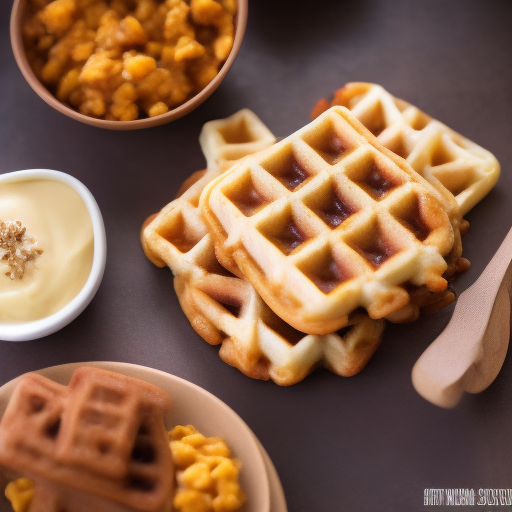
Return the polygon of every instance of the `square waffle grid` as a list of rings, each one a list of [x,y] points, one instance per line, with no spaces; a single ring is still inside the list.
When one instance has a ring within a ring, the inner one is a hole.
[[[216,237],[222,239],[216,249],[222,254],[233,254],[238,265],[263,298],[279,316],[295,327],[306,332],[325,333],[345,325],[349,313],[359,306],[366,307],[372,317],[379,318],[405,307],[409,301],[409,293],[399,285],[409,282],[437,292],[446,288],[446,281],[441,277],[447,266],[442,256],[450,251],[455,238],[447,216],[430,192],[432,188],[411,170],[389,159],[347,122],[348,110],[336,106],[308,126],[268,150],[247,158],[209,186],[201,199],[205,216],[211,223]]]
[[[212,179],[210,175],[206,176],[194,186],[196,193],[192,190],[176,201],[165,216],[155,219],[149,229],[153,230],[151,248],[153,260],[156,256],[168,265],[175,275],[175,288],[183,310],[196,332],[211,345],[221,344],[219,355],[226,362],[236,367],[248,376],[265,380],[270,378],[280,385],[290,385],[300,381],[318,365],[323,364],[339,375],[348,376],[355,374],[364,367],[379,345],[385,322],[372,320],[365,314],[354,315],[350,321],[350,329],[322,336],[304,334],[290,327],[272,312],[246,280],[237,277],[220,265],[216,258],[214,244],[210,234],[206,233],[198,239],[201,225],[206,230],[195,203],[203,186]],[[179,225],[179,230],[168,229],[170,225]]]
[[[212,165],[207,153],[207,159],[212,167],[187,180],[186,185],[196,180],[180,197],[169,204],[142,232],[142,243],[148,257],[159,266],[168,265],[175,275],[175,287],[181,306],[196,332],[211,345],[221,344],[220,357],[252,378],[271,379],[281,385],[291,385],[301,380],[321,363],[339,375],[350,376],[360,371],[367,363],[379,345],[385,322],[372,320],[364,312],[353,315],[350,320],[350,326],[342,331],[322,336],[305,334],[290,327],[272,312],[248,282],[232,274],[220,265],[215,255],[214,244],[198,208],[200,194],[206,185],[222,173],[218,164]],[[206,124],[203,133],[238,122],[238,114],[230,118]],[[212,144],[201,146],[214,149],[217,137],[212,137]],[[261,122],[251,112],[250,123]],[[223,154],[234,154],[225,148]],[[252,152],[254,145],[245,149]]]
[[[84,510],[76,501],[77,496],[98,504],[98,510],[163,511],[171,494],[172,464],[162,413],[170,407],[169,398],[159,389],[140,381],[101,370],[83,367],[76,371],[69,386],[62,386],[36,374],[29,374],[23,377],[12,398],[0,425],[2,447],[0,461],[2,465],[36,481],[37,489],[32,506],[37,508],[38,499],[45,505],[51,496],[57,510]]]
[[[162,417],[159,413],[169,408],[168,397],[161,392],[157,394],[142,383],[119,375],[107,373],[100,370],[89,369],[85,375],[79,369],[69,385],[73,399],[68,405],[66,412],[66,424],[59,442],[57,457],[65,464],[83,469],[108,478],[124,480],[127,494],[131,493],[135,495],[143,493],[139,498],[150,500],[151,496],[145,498],[144,493],[156,489],[164,477],[165,467],[158,461],[160,453],[164,453],[167,448],[166,437]],[[157,427],[160,419],[160,431]]]
[[[199,138],[200,145],[207,162],[207,169],[216,169],[220,166],[225,169],[233,162],[247,155],[255,153],[275,143],[275,137],[272,133],[250,109],[242,109],[228,118],[211,121],[204,125]]]
[[[412,168],[436,187],[442,194],[454,196],[462,217],[489,192],[495,184],[500,175],[500,165],[491,153],[432,118],[411,104],[394,97],[379,85],[363,83],[350,83],[336,92],[332,104],[345,106],[375,135],[381,144],[406,160]],[[330,105],[325,100],[317,105],[316,112]]]
[[[48,462],[54,456],[56,444],[55,438],[60,427],[62,414],[66,406],[68,395],[66,387],[44,378],[36,374],[29,374],[22,378],[12,396],[11,403],[17,405],[9,405],[3,417],[0,427],[0,461],[3,465],[8,467],[15,463],[23,467],[33,466],[34,471],[45,471],[48,467]]]

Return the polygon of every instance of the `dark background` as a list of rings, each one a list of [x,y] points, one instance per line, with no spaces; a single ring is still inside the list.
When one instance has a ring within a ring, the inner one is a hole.
[[[245,42],[227,78],[208,101],[186,117],[165,126],[134,132],[110,132],[76,122],[49,108],[26,84],[13,59],[8,35],[9,1],[0,2],[0,173],[33,168],[57,169],[77,177],[92,191],[104,215],[108,244],[108,259],[102,287],[86,311],[68,327],[45,339],[22,343],[0,342],[0,385],[27,371],[69,362],[108,360],[136,363],[167,371],[200,385],[224,400],[248,423],[268,451],[280,475],[291,512],[411,512],[441,509],[423,506],[423,488],[479,487],[512,488],[512,362],[509,356],[494,384],[482,394],[465,396],[454,410],[441,410],[423,400],[412,388],[410,374],[414,362],[448,322],[452,307],[411,324],[388,327],[381,347],[361,375],[344,379],[321,369],[290,389],[250,379],[221,361],[216,351],[197,336],[180,310],[169,269],[158,269],[145,258],[138,239],[143,220],[169,202],[187,175],[205,166],[197,139],[204,121],[225,117],[244,107],[252,108],[278,137],[289,134],[308,122],[311,106],[349,80],[377,82],[494,153],[502,165],[502,176],[495,189],[467,217],[472,227],[464,240],[464,255],[472,261],[472,269],[456,283],[456,290],[463,291],[479,276],[511,225],[512,157],[512,2],[500,0],[373,0],[299,2],[268,0],[251,0]]]

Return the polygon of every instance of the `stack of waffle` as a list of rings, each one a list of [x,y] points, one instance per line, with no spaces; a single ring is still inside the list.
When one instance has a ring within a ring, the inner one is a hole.
[[[163,415],[171,406],[169,396],[157,387],[139,380],[92,367],[83,367],[75,371],[68,387],[58,384],[38,374],[28,374],[22,377],[10,401],[0,424],[0,465],[16,476],[28,477],[36,483],[30,507],[30,512],[143,512],[165,512],[168,508],[173,485],[173,467]]]
[[[169,265],[175,276],[175,287],[181,305],[195,330],[210,344],[221,344],[220,357],[253,378],[272,379],[283,386],[298,382],[320,363],[339,375],[348,376],[362,370],[379,345],[386,319],[396,322],[415,320],[421,308],[438,309],[454,300],[448,288],[446,279],[469,266],[462,256],[461,232],[468,228],[461,216],[489,191],[499,175],[499,165],[489,153],[373,84],[350,84],[336,95],[332,108],[324,101],[315,107],[315,121],[279,142],[252,112],[244,110],[227,119],[206,124],[199,139],[209,167],[186,180],[184,193],[146,223],[141,239],[148,258],[159,266]]]

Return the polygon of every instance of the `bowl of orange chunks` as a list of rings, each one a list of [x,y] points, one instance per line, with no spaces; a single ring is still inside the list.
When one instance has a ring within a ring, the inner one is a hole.
[[[214,92],[228,72],[241,46],[246,26],[248,0],[15,0],[11,16],[11,42],[15,58],[22,73],[34,91],[49,105],[69,117],[94,126],[117,130],[139,129],[166,123],[179,118],[196,108]]]

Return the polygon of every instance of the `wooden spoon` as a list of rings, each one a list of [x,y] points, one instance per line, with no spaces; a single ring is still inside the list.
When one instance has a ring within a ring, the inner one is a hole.
[[[446,328],[432,343],[419,358],[412,370],[412,382],[418,393],[429,401],[441,407],[452,408],[458,403],[464,392],[477,393],[487,388],[494,380],[502,367],[507,350],[510,336],[510,325],[512,278],[512,228],[495,255],[476,282],[459,296],[452,318]]]

